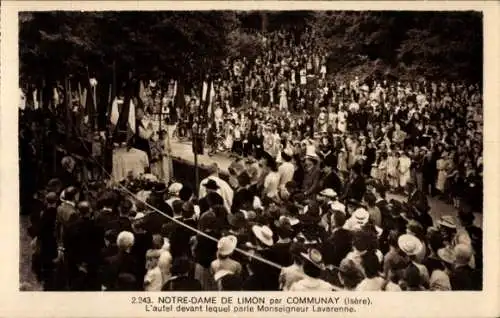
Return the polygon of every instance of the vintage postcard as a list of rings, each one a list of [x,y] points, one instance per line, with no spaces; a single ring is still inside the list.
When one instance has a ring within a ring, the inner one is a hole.
[[[3,252],[1,317],[137,316],[160,317],[267,316],[495,317],[499,315],[498,243],[499,65],[499,5],[495,2],[272,2],[179,2],[4,1],[1,16],[1,148],[2,248]]]

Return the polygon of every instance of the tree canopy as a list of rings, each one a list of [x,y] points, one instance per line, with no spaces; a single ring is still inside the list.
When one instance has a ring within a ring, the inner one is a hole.
[[[482,49],[483,45],[482,14],[478,12],[430,12],[388,11],[319,11],[308,22],[321,45],[325,47],[329,53],[331,70],[343,73],[359,66],[375,71],[398,76],[423,76],[433,78],[467,79],[480,81],[482,77]]]
[[[228,34],[238,26],[236,15],[232,11],[209,12],[200,11],[184,12],[63,12],[22,13],[20,21],[20,51],[21,73],[32,76],[46,74],[59,79],[65,74],[72,73],[78,74],[87,68],[92,72],[101,72],[112,67],[114,61],[120,70],[133,71],[138,75],[153,77],[166,73],[174,77],[191,74],[218,66],[217,64],[224,57]]]
[[[42,77],[49,80],[61,80],[65,74],[86,74],[87,69],[93,74],[99,73],[111,76],[113,62],[123,78],[132,70],[137,76],[158,77],[164,74],[173,77],[191,77],[187,80],[199,79],[205,71],[217,69],[225,58],[233,56],[254,56],[260,52],[259,38],[247,30],[265,28],[271,31],[282,27],[314,31],[316,45],[324,49],[329,55],[329,70],[337,75],[358,70],[370,73],[393,74],[399,77],[417,76],[482,80],[482,14],[477,12],[333,11],[312,11],[254,12],[222,11],[90,12],[56,11],[51,12],[26,12],[20,14],[20,72],[23,79],[38,80]]]

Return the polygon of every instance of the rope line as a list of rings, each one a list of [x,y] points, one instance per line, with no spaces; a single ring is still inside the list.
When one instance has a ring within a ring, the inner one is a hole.
[[[164,212],[137,197],[137,195],[132,192],[124,186],[117,182],[115,183],[121,188],[130,196],[135,200],[142,203],[149,208],[170,220],[200,235],[215,242],[219,241],[218,239],[207,234],[195,228],[188,225],[183,222],[172,217],[168,215]],[[239,248],[235,248],[235,252],[236,251],[250,258],[251,259],[255,259],[261,262],[280,270],[284,267],[275,263],[259,256],[248,252]],[[96,159],[91,156],[91,160],[95,162],[104,173],[113,181],[113,176],[109,173],[106,170]],[[84,148],[88,151],[89,150],[83,141],[83,138],[79,138]],[[342,288],[332,285],[334,290],[342,290]]]

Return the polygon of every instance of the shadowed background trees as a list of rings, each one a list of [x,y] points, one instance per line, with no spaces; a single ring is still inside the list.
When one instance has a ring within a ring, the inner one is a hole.
[[[335,75],[355,73],[370,75],[392,75],[402,79],[417,76],[432,78],[480,81],[482,77],[482,14],[477,12],[315,11],[250,12],[236,11],[150,12],[28,12],[20,14],[20,68],[21,80],[32,82],[61,80],[66,73],[85,77],[88,69],[91,75],[97,74],[109,82],[114,63],[119,79],[126,78],[131,71],[136,76],[153,78],[165,75],[192,81],[198,79],[208,70],[216,70],[226,57],[244,56],[253,57],[262,51],[260,38],[253,31],[292,30],[298,38],[307,30],[314,34],[314,45],[327,51],[329,71]]]

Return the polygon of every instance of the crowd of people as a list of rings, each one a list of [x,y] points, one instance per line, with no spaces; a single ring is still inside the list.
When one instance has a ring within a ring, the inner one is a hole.
[[[474,225],[474,214],[461,209],[458,219],[446,214],[433,223],[426,198],[411,179],[406,185],[409,196],[407,202],[386,199],[386,187],[375,179],[364,180],[361,164],[353,167],[351,178],[345,184],[332,173],[321,177],[317,169],[317,158],[306,158],[305,177],[301,184],[293,180],[295,175],[291,156],[282,152],[283,163],[278,166],[272,156],[264,156],[259,163],[241,160],[231,165],[229,179],[225,181],[214,163],[208,177],[201,181],[199,194],[181,183],[175,182],[167,186],[151,174],[124,180],[119,184],[94,183],[84,195],[76,185],[78,181],[67,168],[61,177],[50,180],[45,189],[39,193],[40,205],[32,211],[30,233],[33,238],[33,268],[45,290],[170,291],[243,290],[261,291],[348,290],[408,290],[482,290],[482,230]],[[64,164],[66,169],[71,159],[65,158]],[[347,189],[347,196],[341,196],[342,189]]]
[[[169,175],[168,181],[153,168],[141,176],[128,175],[121,183],[96,182],[84,189],[70,166],[72,160],[65,157],[63,174],[51,180],[38,194],[39,204],[32,207],[30,233],[33,239],[33,269],[46,290],[168,291],[251,290],[255,291],[354,290],[361,291],[482,290],[482,229],[474,225],[474,212],[482,212],[482,100],[480,86],[461,83],[417,81],[404,83],[381,78],[360,78],[339,82],[329,76],[325,52],[314,46],[313,34],[298,38],[289,33],[281,31],[265,35],[263,54],[253,59],[244,58],[226,62],[226,67],[214,81],[206,139],[211,154],[225,150],[237,155],[225,176],[216,164],[210,166],[210,175],[199,183],[199,192]],[[177,109],[167,99],[169,123],[178,123],[172,139],[187,136],[199,112],[200,103],[193,93],[185,109]],[[458,217],[446,214],[434,220],[427,196],[437,196],[452,203],[459,210]],[[404,194],[404,202],[387,198],[388,192]]]
[[[304,155],[306,146],[301,150],[298,144],[307,145],[340,174],[345,176],[356,161],[363,160],[363,173],[381,181],[392,191],[400,191],[410,178],[416,179],[418,190],[448,202],[457,208],[464,206],[477,212],[482,211],[482,110],[481,86],[461,83],[421,81],[403,82],[372,76],[364,78],[355,77],[344,81],[334,80],[327,70],[326,54],[314,46],[313,35],[307,33],[299,38],[289,32],[281,31],[266,35],[263,53],[252,60],[245,58],[225,61],[226,68],[215,77],[209,113],[210,120],[205,133],[209,153],[227,152],[259,159],[263,152],[269,153],[279,161],[279,153],[286,148]],[[194,93],[186,109],[172,109],[179,127],[173,137],[178,138],[187,135],[199,108],[199,100]]]

